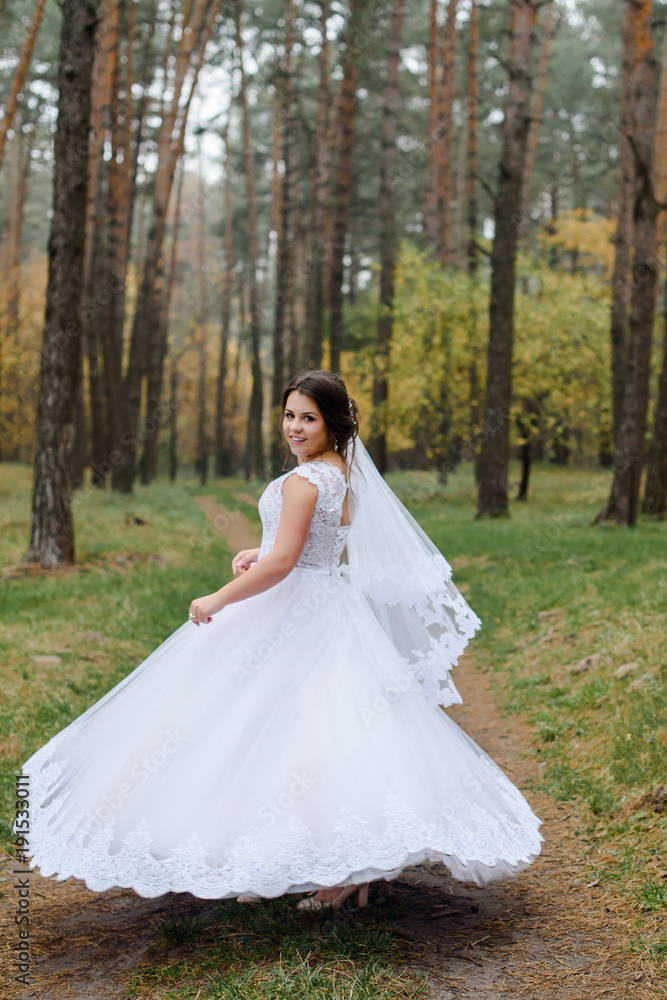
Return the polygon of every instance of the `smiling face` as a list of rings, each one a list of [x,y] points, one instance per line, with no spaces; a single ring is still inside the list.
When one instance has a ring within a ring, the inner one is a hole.
[[[290,393],[287,399],[282,424],[283,433],[293,454],[297,456],[301,461],[323,453],[331,448],[331,437],[319,408],[312,398],[296,390]]]

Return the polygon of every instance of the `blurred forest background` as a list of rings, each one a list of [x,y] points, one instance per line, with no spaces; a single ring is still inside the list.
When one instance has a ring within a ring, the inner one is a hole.
[[[201,478],[238,474],[260,479],[280,474],[283,458],[276,408],[285,380],[303,367],[330,367],[341,372],[362,411],[362,431],[380,468],[434,469],[442,482],[462,460],[477,463],[478,516],[508,513],[507,457],[522,458],[521,498],[528,496],[531,461],[613,469],[613,491],[599,519],[633,525],[639,509],[662,516],[667,502],[667,387],[660,280],[667,180],[667,74],[660,75],[667,6],[655,0],[322,0],[76,0],[5,0],[0,7],[0,157],[0,459],[35,464],[31,561],[68,559],[67,541],[45,549],[45,536],[64,530],[47,497],[86,486],[122,491],[193,465]],[[63,130],[86,100],[67,98],[58,79],[60,46],[78,46],[76,76],[90,103],[89,118],[54,144],[59,106]],[[50,253],[53,279],[46,302]]]

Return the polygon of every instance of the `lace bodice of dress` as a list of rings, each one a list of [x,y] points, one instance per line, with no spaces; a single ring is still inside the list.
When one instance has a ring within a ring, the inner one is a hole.
[[[350,525],[340,526],[343,504],[347,488],[345,477],[339,468],[326,461],[306,462],[270,483],[261,496],[258,507],[263,527],[262,542],[259,555],[260,559],[270,551],[275,543],[282,507],[282,485],[288,476],[295,474],[307,479],[318,487],[318,495],[308,536],[302,553],[295,567],[294,572],[313,574],[331,574],[338,565],[346,540]]]

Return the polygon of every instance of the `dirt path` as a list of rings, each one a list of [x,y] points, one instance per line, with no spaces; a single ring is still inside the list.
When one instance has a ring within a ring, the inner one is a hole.
[[[427,972],[435,1000],[507,1000],[630,1000],[652,1000],[661,994],[647,971],[625,949],[626,929],[633,916],[628,905],[600,885],[587,884],[585,844],[578,837],[577,816],[570,808],[529,792],[530,802],[544,821],[545,848],[542,857],[521,876],[494,887],[479,889],[454,882],[440,865],[427,864],[411,868],[386,889],[375,886],[376,904],[384,892],[387,915],[413,940],[415,955],[411,967]],[[158,939],[153,922],[197,915],[204,920],[217,904],[182,894],[169,894],[150,901],[122,888],[94,894],[74,880],[60,883],[30,874],[32,987],[16,986],[10,969],[17,937],[14,915],[18,897],[14,862],[5,858],[0,915],[0,946],[3,962],[2,998],[117,1000],[126,996],[124,985],[127,973],[148,960],[148,948]],[[457,668],[456,679],[465,703],[447,711],[504,769],[521,788],[538,772],[530,746],[530,731],[515,718],[503,719],[497,709],[486,678],[467,659]],[[199,499],[201,508],[234,550],[257,544],[256,529],[243,515],[220,519],[227,512],[208,497]]]

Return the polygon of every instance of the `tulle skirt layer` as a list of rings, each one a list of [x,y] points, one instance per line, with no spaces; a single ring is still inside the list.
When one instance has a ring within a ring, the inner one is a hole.
[[[148,897],[182,890],[203,898],[232,897],[248,891],[270,898],[284,893],[397,876],[405,866],[427,860],[443,862],[457,879],[483,884],[518,872],[540,852],[539,820],[507,777],[441,709],[433,706],[366,604],[353,598],[342,577],[294,572],[272,590],[223,609],[208,626],[182,625],[131,674],[27,761],[23,769],[30,779],[32,822],[29,853],[43,875],[82,878],[93,891],[121,885]]]

